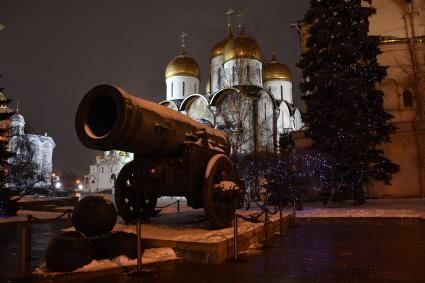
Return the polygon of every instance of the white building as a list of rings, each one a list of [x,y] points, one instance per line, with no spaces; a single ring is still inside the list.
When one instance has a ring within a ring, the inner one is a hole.
[[[51,188],[52,174],[52,161],[53,151],[56,145],[51,137],[44,135],[26,134],[24,130],[25,128],[25,119],[20,113],[14,113],[10,120],[10,131],[9,150],[15,155],[9,158],[9,179],[7,185],[9,187],[29,186],[39,188]]]
[[[90,165],[90,173],[85,176],[84,187],[87,191],[91,192],[95,192],[110,191],[114,194],[114,189],[115,181],[121,168],[127,163],[133,160],[133,153],[128,153],[121,151],[117,151],[113,150],[111,151],[107,151],[97,155],[96,160],[96,164]]]
[[[159,103],[182,113],[200,122],[218,128],[227,132],[232,142],[233,150],[240,152],[250,152],[260,150],[273,150],[277,145],[279,134],[290,131],[302,129],[303,125],[299,109],[293,105],[292,90],[292,73],[286,65],[278,61],[274,51],[270,61],[264,62],[261,50],[258,44],[255,40],[244,33],[243,25],[239,25],[239,34],[235,38],[229,21],[225,38],[216,44],[211,51],[209,60],[210,64],[209,77],[203,95],[199,89],[200,67],[194,59],[187,55],[185,41],[182,41],[181,54],[171,60],[166,67],[165,76],[167,89],[166,94],[166,100]]]

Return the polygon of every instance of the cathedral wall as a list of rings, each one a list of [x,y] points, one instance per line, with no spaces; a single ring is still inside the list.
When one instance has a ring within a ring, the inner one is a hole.
[[[211,57],[210,65],[210,69],[211,83],[210,81],[211,87],[211,93],[214,93],[224,87],[223,82],[224,71],[223,68],[224,57],[225,56],[221,55],[220,56],[216,56],[212,58]]]
[[[187,76],[174,76],[166,79],[167,91],[167,100],[183,99],[188,96],[192,94],[200,92],[199,87],[200,81],[198,78]]]
[[[403,18],[404,14],[409,11],[407,1],[405,0],[374,0],[371,5],[377,9],[377,13],[370,18],[370,34],[375,35],[389,36],[402,38],[406,37],[405,22]],[[416,35],[425,35],[425,0],[412,0],[414,12],[420,13],[415,18],[414,23]],[[410,26],[409,31],[410,33]]]
[[[277,129],[279,134],[288,131],[288,129],[293,127],[292,118],[291,116],[290,118],[290,112],[288,107],[285,102],[282,102],[279,107],[279,116],[277,122]]]
[[[254,59],[241,58],[243,59],[236,59],[230,60],[224,63],[224,68],[225,72],[223,80],[226,86],[249,85],[256,85],[262,87],[262,62]]]
[[[291,103],[293,103],[292,92],[292,82],[288,81],[278,80],[274,80],[272,81],[267,81],[263,83],[264,87],[264,89],[269,90],[273,95],[276,100],[285,100]]]
[[[391,143],[382,145],[386,156],[400,166],[400,172],[394,175],[390,185],[386,185],[381,182],[375,182],[368,190],[369,197],[376,198],[388,198],[411,197],[421,197],[421,192],[419,176],[419,166],[417,145],[415,135],[412,128],[412,123],[398,123],[399,130],[391,136]]]
[[[202,119],[208,120],[211,124],[214,124],[214,117],[210,109],[209,108],[208,102],[204,98],[197,96],[191,100],[185,108],[186,114],[187,115],[193,119],[198,121]]]

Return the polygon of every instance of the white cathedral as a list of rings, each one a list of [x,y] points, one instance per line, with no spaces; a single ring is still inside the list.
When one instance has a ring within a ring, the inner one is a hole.
[[[51,188],[52,176],[52,158],[54,149],[56,145],[52,138],[46,134],[40,135],[25,133],[25,120],[18,110],[11,116],[9,121],[0,127],[7,130],[7,137],[9,140],[9,149],[14,155],[8,159],[9,166],[8,171],[8,180],[6,186],[12,188],[22,189],[21,186],[30,186],[36,188]],[[0,111],[9,113],[13,111],[7,107],[8,98],[0,91]],[[24,177],[28,179],[23,180]]]
[[[274,51],[269,62],[263,64],[263,55],[257,42],[245,34],[243,24],[239,25],[238,35],[233,37],[230,15],[225,38],[216,44],[211,51],[209,60],[210,64],[209,79],[205,88],[205,93],[201,94],[200,68],[197,62],[191,57],[187,55],[185,41],[186,33],[182,35],[181,53],[170,61],[165,69],[166,97],[160,104],[182,113],[201,123],[225,131],[229,136],[232,146],[232,150],[241,153],[277,150],[279,135],[283,133],[301,129],[303,125],[300,112],[293,104],[292,89],[292,73],[286,65],[278,61]],[[115,179],[123,165],[134,157],[130,154],[116,151],[111,151],[97,156],[97,164],[90,166],[90,174],[86,176],[86,186],[93,192],[113,189]]]

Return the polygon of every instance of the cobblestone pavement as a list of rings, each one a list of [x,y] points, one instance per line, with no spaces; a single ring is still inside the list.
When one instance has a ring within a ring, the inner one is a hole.
[[[351,219],[346,220],[332,220],[297,221],[297,226],[289,230],[288,234],[284,236],[277,236],[272,239],[270,247],[262,251],[260,255],[251,255],[243,257],[243,262],[214,265],[197,264],[179,261],[156,264],[144,267],[153,270],[150,274],[139,277],[129,276],[124,269],[82,274],[77,274],[51,278],[40,278],[32,280],[37,283],[54,282],[62,283],[75,282],[84,283],[125,282],[230,282],[295,282],[299,283],[308,282],[339,282],[343,283],[358,282],[414,282],[421,283],[425,282],[425,221],[421,220],[376,219],[362,220]]]

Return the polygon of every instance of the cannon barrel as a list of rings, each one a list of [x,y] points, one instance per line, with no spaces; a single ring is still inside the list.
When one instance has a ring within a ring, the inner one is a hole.
[[[177,154],[184,142],[197,142],[203,145],[207,145],[211,148],[218,149],[227,154],[229,153],[229,145],[226,135],[222,132],[197,122],[189,117],[161,105],[130,95],[120,88],[112,85],[99,85],[90,90],[84,97],[78,108],[75,121],[76,131],[81,142],[89,148],[103,151],[112,150],[121,150],[147,156],[167,156]]]

